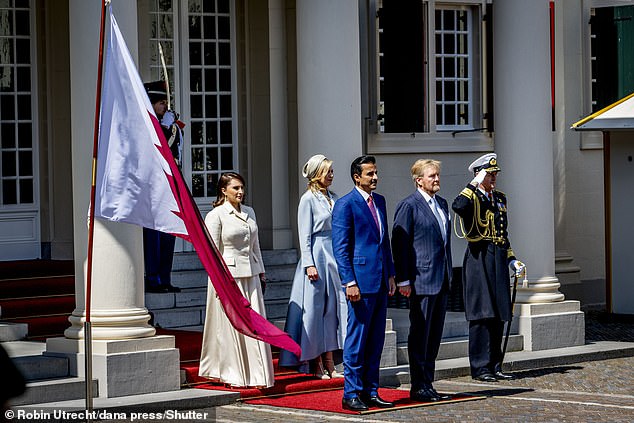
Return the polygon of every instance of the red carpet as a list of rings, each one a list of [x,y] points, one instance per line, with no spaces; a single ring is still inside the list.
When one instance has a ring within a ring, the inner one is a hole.
[[[275,381],[274,386],[269,388],[234,388],[228,387],[221,383],[212,382],[205,378],[198,376],[200,351],[202,340],[202,332],[162,329],[158,328],[156,334],[174,335],[176,347],[180,349],[181,359],[181,368],[186,372],[186,386],[201,389],[231,391],[240,393],[242,400],[249,404],[267,405],[280,407],[306,409],[351,414],[359,414],[344,410],[341,406],[343,378],[324,380],[315,379],[312,375],[301,374],[290,369],[280,368],[278,364],[278,359],[274,357]],[[479,399],[485,398],[458,394],[451,400],[429,403],[415,403],[409,400],[409,391],[381,388],[380,393],[381,397],[387,400],[395,401],[398,408],[418,407]],[[389,410],[375,408],[362,414]]]
[[[205,383],[194,386],[199,389],[222,390],[231,391],[240,393],[242,399],[246,398],[265,397],[275,396],[287,394],[312,393],[325,390],[341,392],[339,391],[343,386],[343,378],[324,380],[317,379],[313,376],[295,372],[288,374],[276,374],[274,387],[267,388],[230,388],[220,384],[214,383]]]
[[[74,287],[74,261],[36,260],[0,262],[0,305],[3,321],[28,324],[28,339],[32,340],[63,335],[64,330],[69,327],[68,317],[75,308]]]
[[[455,394],[451,399],[435,402],[414,402],[409,399],[409,391],[389,388],[379,388],[379,395],[385,400],[391,401],[395,403],[395,408],[383,409],[374,407],[364,412],[356,412],[342,409],[341,402],[343,393],[341,389],[291,395],[246,399],[245,403],[253,405],[265,405],[278,407],[330,412],[346,414],[368,414],[389,411],[393,411],[397,409],[421,407],[482,399],[486,397],[480,396],[472,396],[464,394]]]
[[[202,341],[202,333],[189,331],[164,329],[157,328],[157,334],[170,335],[175,336],[175,343],[180,352],[181,368],[186,372],[186,385],[200,389],[232,391],[241,393],[241,398],[249,398],[274,395],[317,391],[326,389],[331,390],[343,387],[343,379],[319,380],[310,375],[299,373],[291,369],[282,368],[278,366],[277,352],[273,352],[273,361],[275,373],[275,386],[268,388],[230,388],[221,383],[208,381],[209,379],[198,376],[200,352]]]

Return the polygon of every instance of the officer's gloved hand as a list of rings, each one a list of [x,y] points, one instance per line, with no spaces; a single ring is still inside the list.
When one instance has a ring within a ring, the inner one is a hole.
[[[166,111],[166,112],[161,120],[161,125],[162,125],[169,128],[170,127],[174,124],[177,118],[174,112],[170,110]]]
[[[518,277],[522,275],[525,269],[525,264],[518,260],[515,259],[510,262],[509,266],[516,276]]]
[[[487,174],[487,171],[483,169],[478,172],[478,173],[471,182],[471,184],[476,186],[476,187],[483,182]]]

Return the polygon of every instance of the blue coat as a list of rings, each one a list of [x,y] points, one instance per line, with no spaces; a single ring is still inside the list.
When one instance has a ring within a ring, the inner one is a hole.
[[[346,330],[347,308],[345,295],[342,291],[332,248],[332,214],[331,207],[324,194],[308,190],[301,197],[298,208],[298,227],[301,255],[293,282],[284,330],[301,346],[302,354],[299,360],[295,355],[285,350],[281,350],[279,362],[282,367],[301,366],[300,371],[309,373],[307,361],[315,358],[325,352],[343,349]],[[306,275],[306,268],[312,266],[317,268],[319,279],[311,282]],[[337,196],[331,192],[331,201],[336,202]]]
[[[446,244],[443,240],[440,226],[429,205],[421,193],[417,190],[398,204],[396,209],[392,235],[392,243],[397,282],[409,280],[415,295],[435,295],[439,293],[446,275],[450,283],[452,278],[451,233],[451,228],[447,201],[436,194],[435,198],[443,213],[447,223],[444,229]]]
[[[344,286],[351,281],[356,281],[362,294],[373,294],[378,293],[382,283],[389,292],[388,276],[395,276],[388,232],[386,204],[384,197],[374,192],[373,196],[383,230],[383,235],[379,232],[371,212],[362,195],[355,188],[336,202],[333,210],[332,233],[333,249],[341,281]]]

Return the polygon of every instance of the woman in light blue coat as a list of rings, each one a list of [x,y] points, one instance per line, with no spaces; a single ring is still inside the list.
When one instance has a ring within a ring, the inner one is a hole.
[[[301,346],[302,355],[299,361],[294,354],[283,350],[280,356],[280,365],[286,367],[299,367],[299,372],[312,373],[322,379],[344,377],[334,369],[333,351],[342,350],[345,337],[347,306],[333,253],[331,232],[332,228],[332,209],[337,197],[328,188],[332,183],[334,177],[331,160],[320,154],[310,158],[303,168],[302,173],[308,180],[308,189],[301,197],[298,209],[298,227],[301,255],[294,278],[284,330]]]

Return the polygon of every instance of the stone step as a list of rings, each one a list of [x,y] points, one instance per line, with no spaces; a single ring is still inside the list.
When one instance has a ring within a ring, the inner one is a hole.
[[[11,400],[10,404],[14,406],[47,403],[63,401],[85,399],[86,397],[86,389],[85,378],[73,377],[67,377],[67,378],[47,380],[27,383],[27,389],[24,394]],[[93,380],[93,385],[92,390],[94,399],[99,396],[98,380]]]
[[[443,331],[443,339],[463,337],[468,337],[469,331],[469,325],[465,318],[464,312],[453,312],[447,311]],[[398,334],[397,343],[407,343],[410,325],[409,318],[409,309],[398,309],[388,308],[388,317],[393,320],[394,327]],[[519,317],[512,320],[511,330],[511,334],[517,334],[519,330]]]
[[[186,270],[172,271],[171,276],[171,283],[175,286],[179,287],[183,289],[190,288],[206,288],[208,281],[208,277],[206,271],[203,269],[192,269]]]
[[[444,360],[468,357],[468,337],[455,337],[451,338],[442,338],[437,360]],[[523,351],[523,335],[510,335],[507,347],[507,352]],[[397,361],[398,365],[404,365],[409,364],[408,349],[407,345],[399,343],[397,346]]]
[[[266,278],[272,282],[292,281],[294,277],[296,267],[295,263],[291,265],[288,264],[284,265],[266,266]]]
[[[272,320],[285,319],[288,307],[288,299],[276,299],[274,300],[266,300],[265,302],[266,316],[268,320]]]
[[[292,281],[272,281],[268,280],[264,297],[266,303],[273,300],[284,300],[288,303],[289,298],[292,285]]]
[[[208,281],[208,277],[206,272],[203,268],[196,270],[189,270],[173,271],[171,276],[173,285],[183,289],[192,288],[206,288]],[[292,281],[293,277],[294,277],[296,265],[284,264],[286,265],[266,265],[266,278],[272,282],[283,281]]]
[[[265,266],[271,266],[292,265],[294,268],[297,264],[298,260],[298,253],[296,249],[279,249],[277,250],[262,250],[262,255]]]
[[[206,302],[207,289],[206,286],[202,288],[183,289],[181,292],[175,293],[145,293],[145,304],[147,308],[153,311],[157,310],[175,308],[198,306],[205,306]]]
[[[42,355],[46,348],[45,342],[20,341],[3,342],[3,346],[26,381],[35,381],[44,379],[63,378],[70,376],[70,367],[68,359],[63,357],[55,357]]]
[[[151,310],[153,317],[153,325],[163,328],[177,328],[197,326],[203,325],[204,323],[205,306],[195,306],[191,307],[186,307]]]
[[[16,341],[23,339],[27,336],[28,330],[28,324],[24,323],[6,323],[2,322],[4,323],[0,323],[0,342]]]
[[[280,250],[262,250],[262,254],[265,265],[265,267],[283,265],[296,265],[298,261],[298,254],[296,249],[282,249]],[[194,270],[202,270],[203,268],[196,252],[183,252],[174,254],[172,269],[175,272]]]
[[[183,252],[175,253],[173,257],[172,266],[172,272],[186,271],[191,270],[197,270],[204,269],[196,252],[192,251],[193,252]]]

